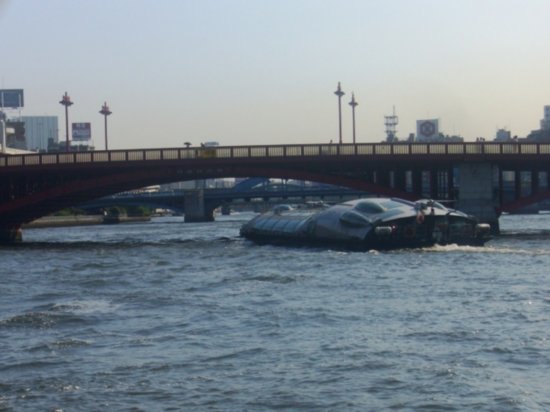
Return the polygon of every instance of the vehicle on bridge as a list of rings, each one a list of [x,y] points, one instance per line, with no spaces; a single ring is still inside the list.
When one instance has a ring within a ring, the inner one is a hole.
[[[272,211],[257,216],[242,226],[240,233],[245,237],[260,243],[291,244],[313,245],[318,244],[327,244],[354,250],[410,248],[426,247],[436,244],[482,245],[490,239],[490,225],[478,223],[475,218],[459,211],[448,208],[433,200],[421,200],[414,202],[396,198],[369,198],[353,200],[317,210],[284,208],[278,207]]]

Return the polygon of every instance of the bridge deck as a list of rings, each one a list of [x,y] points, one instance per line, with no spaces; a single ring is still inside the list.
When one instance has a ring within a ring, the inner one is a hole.
[[[197,159],[232,159],[329,156],[356,156],[389,157],[426,156],[431,158],[465,156],[480,157],[496,160],[503,157],[518,156],[525,157],[545,155],[550,157],[550,143],[514,143],[477,142],[473,143],[451,143],[369,144],[323,144],[248,146],[180,148],[119,150],[84,152],[20,154],[16,155],[0,155],[0,169],[14,167],[71,164],[107,163],[122,162]]]

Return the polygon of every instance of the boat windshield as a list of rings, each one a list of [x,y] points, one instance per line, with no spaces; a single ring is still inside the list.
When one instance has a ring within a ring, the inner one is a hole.
[[[402,201],[399,199],[372,200],[368,199],[369,200],[361,200],[354,205],[354,209],[362,213],[369,214],[377,214],[386,212],[393,209],[400,208],[407,206],[411,207],[413,204],[407,201]]]
[[[368,214],[372,214],[381,213],[385,212],[386,209],[378,202],[376,202],[368,200],[364,200],[357,202],[354,207],[354,209],[360,212]]]
[[[407,203],[398,201],[392,199],[390,200],[389,200],[381,202],[379,203],[386,209],[392,209],[401,207],[405,206],[409,206],[408,205]]]
[[[443,211],[448,210],[445,206],[438,202],[433,200],[429,200],[423,199],[416,202],[415,203],[415,209],[419,209],[434,208],[438,209],[443,210]]]

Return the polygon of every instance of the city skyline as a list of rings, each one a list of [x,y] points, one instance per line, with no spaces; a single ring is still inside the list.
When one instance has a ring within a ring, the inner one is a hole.
[[[311,1],[249,2],[243,1],[165,2],[119,0],[104,7],[96,2],[73,2],[65,0],[15,2],[0,0],[0,35],[4,40],[3,52],[9,57],[0,65],[1,89],[21,88],[25,90],[24,116],[54,115],[60,118],[59,140],[64,139],[63,108],[58,102],[66,91],[74,103],[69,110],[71,122],[91,122],[94,146],[103,149],[103,116],[98,112],[106,101],[113,113],[109,120],[109,148],[165,147],[216,140],[221,145],[338,142],[338,103],[334,91],[339,81],[342,86],[343,143],[352,142],[352,111],[348,103],[354,93],[356,101],[356,139],[358,143],[385,141],[384,116],[392,113],[394,105],[399,119],[396,135],[402,140],[415,131],[417,119],[440,119],[440,131],[472,141],[479,136],[493,139],[498,128],[509,129],[513,135],[524,136],[539,127],[545,105],[550,104],[550,57],[545,53],[550,33],[544,17],[550,14],[550,3],[540,0],[492,0],[449,2],[427,0],[383,2],[375,1]]]

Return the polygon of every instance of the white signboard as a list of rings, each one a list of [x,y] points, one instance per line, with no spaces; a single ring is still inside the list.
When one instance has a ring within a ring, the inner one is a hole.
[[[78,141],[89,140],[91,139],[91,123],[72,123],[72,140]]]
[[[438,119],[429,119],[427,120],[417,120],[417,141],[433,141],[439,139],[439,123]]]

